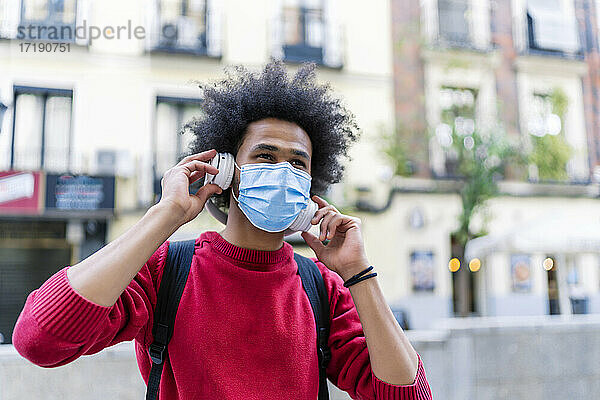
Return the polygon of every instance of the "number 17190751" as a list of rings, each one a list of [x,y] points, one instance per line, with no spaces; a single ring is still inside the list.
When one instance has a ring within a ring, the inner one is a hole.
[[[34,43],[24,42],[19,44],[21,52],[46,53],[61,53],[70,52],[70,43]]]

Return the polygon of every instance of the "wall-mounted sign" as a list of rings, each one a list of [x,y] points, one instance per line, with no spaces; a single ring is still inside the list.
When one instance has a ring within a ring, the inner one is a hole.
[[[429,291],[433,291],[435,287],[434,272],[434,259],[432,251],[413,251],[410,256],[410,267],[413,291],[418,292]]]
[[[531,259],[529,255],[518,254],[518,255],[513,254],[511,257],[511,264],[512,286],[513,291],[518,292],[530,292],[532,287],[531,270]]]
[[[71,211],[80,210],[110,210],[114,209],[115,177],[100,177],[65,175],[47,175],[46,182],[46,209],[53,210],[67,210]]]
[[[42,190],[40,186],[42,181],[42,172],[6,171],[0,173],[0,214],[40,214],[43,204]]]

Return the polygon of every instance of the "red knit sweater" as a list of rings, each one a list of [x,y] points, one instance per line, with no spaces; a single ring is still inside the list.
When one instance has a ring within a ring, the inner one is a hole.
[[[315,326],[312,311],[293,258],[293,248],[287,242],[277,251],[264,251],[244,249],[227,242],[216,232],[204,232],[196,241],[195,253],[188,279],[179,307],[160,386],[160,399],[280,399],[316,400],[318,392],[318,375]],[[29,295],[14,329],[13,344],[21,355],[43,368],[65,365],[83,355],[96,353],[119,342],[135,340],[137,361],[143,378],[147,384],[151,363],[147,349],[152,340],[153,313],[168,246],[168,240],[153,254],[112,307],[100,306],[82,297],[70,285],[64,267]],[[416,380],[413,385],[401,386],[389,384],[378,379],[372,372],[364,335],[349,289],[344,287],[341,277],[318,262],[324,277],[330,301],[331,334],[328,341],[333,355],[326,372],[330,381],[356,399],[430,399],[431,395],[420,357]]]

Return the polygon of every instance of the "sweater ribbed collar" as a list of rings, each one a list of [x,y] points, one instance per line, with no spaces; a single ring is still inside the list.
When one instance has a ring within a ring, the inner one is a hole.
[[[293,248],[289,243],[284,242],[281,248],[272,251],[266,250],[260,250],[243,248],[235,245],[227,241],[216,231],[209,231],[204,234],[206,239],[208,239],[215,250],[234,260],[243,262],[246,265],[238,265],[247,269],[265,271],[271,271],[279,269],[282,263],[289,261],[293,256]]]

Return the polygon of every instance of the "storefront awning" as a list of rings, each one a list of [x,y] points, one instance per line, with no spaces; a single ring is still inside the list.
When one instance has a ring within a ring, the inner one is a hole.
[[[563,254],[578,253],[600,253],[600,215],[596,215],[592,212],[587,213],[583,210],[573,213],[558,210],[547,214],[540,218],[527,222],[501,233],[494,233],[468,241],[465,251],[465,259],[471,259],[477,257],[483,257],[494,252]]]

